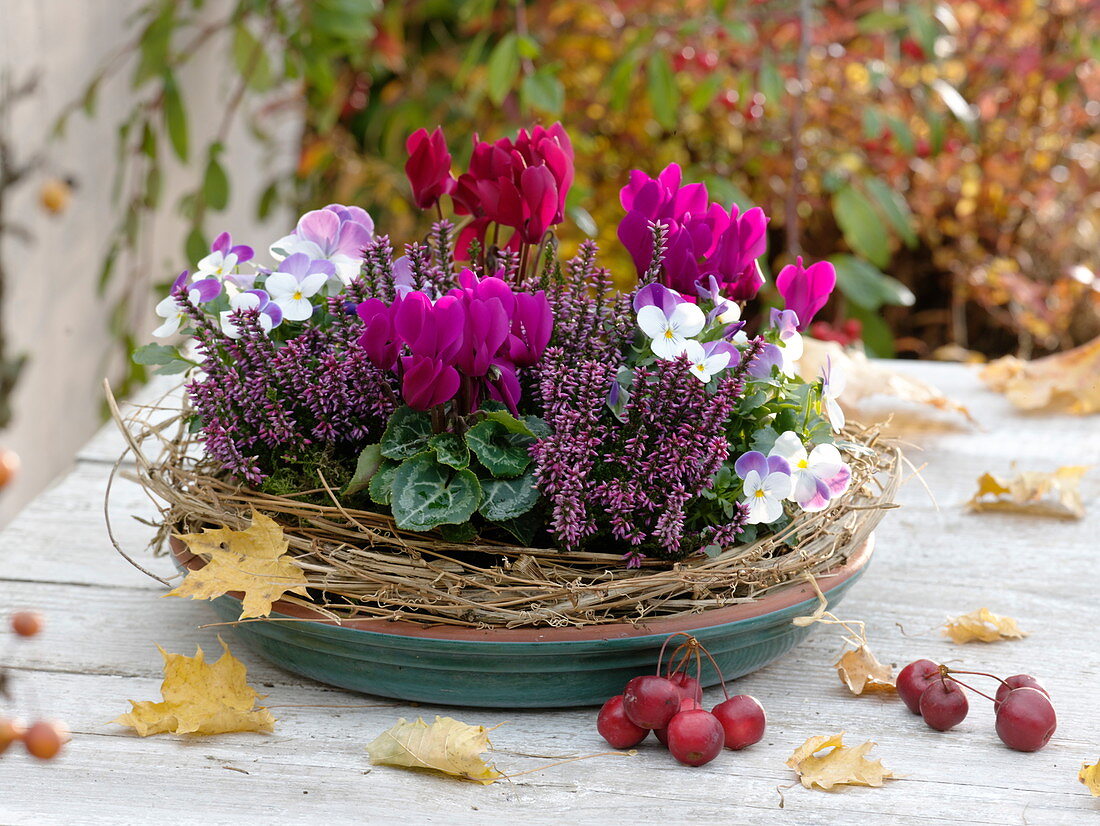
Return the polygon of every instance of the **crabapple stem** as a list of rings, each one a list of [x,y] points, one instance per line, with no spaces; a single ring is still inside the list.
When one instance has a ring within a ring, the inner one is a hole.
[[[960,680],[954,677],[952,673],[946,673],[941,676],[946,680],[950,680],[967,689],[995,703],[996,702],[995,698],[991,697],[987,694]],[[956,673],[971,673],[969,672],[953,672]]]
[[[985,672],[981,672],[964,670],[952,669],[946,666],[940,665],[941,672],[947,675],[956,674],[964,674],[989,677],[998,681],[1003,685],[1007,685],[1006,681],[996,675]]]
[[[661,647],[657,667],[657,675],[661,677],[661,666],[664,660],[664,656],[667,645],[672,639],[683,636],[692,639],[691,635],[684,632],[676,632],[665,639]],[[676,651],[678,651],[679,647],[674,651],[670,660],[675,657]]]

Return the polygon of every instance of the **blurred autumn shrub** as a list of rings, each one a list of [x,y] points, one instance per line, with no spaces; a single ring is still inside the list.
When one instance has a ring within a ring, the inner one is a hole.
[[[401,241],[419,230],[402,171],[405,137],[417,127],[443,124],[449,134],[495,138],[534,119],[561,119],[574,139],[578,174],[569,211],[576,228],[567,243],[595,234],[614,261],[619,189],[632,167],[655,171],[676,160],[724,200],[761,205],[771,217],[769,264],[773,271],[798,253],[835,262],[842,294],[824,314],[819,336],[847,341],[859,329],[872,353],[949,354],[965,347],[991,354],[1058,350],[1100,334],[1100,137],[1100,3],[1095,0],[946,0],[942,2],[768,0],[562,0],[550,3],[326,0],[307,3],[236,0],[222,25],[231,33],[234,64],[247,94],[300,102],[305,124],[295,179],[273,181],[261,202],[261,211],[282,200],[300,209],[333,202],[356,203],[384,216]],[[178,151],[181,115],[163,109],[178,50],[202,26],[185,12],[195,0],[156,0],[137,23],[160,55],[138,46],[140,62],[160,59],[166,67],[135,83],[150,96],[136,106],[154,134],[167,129]],[[211,174],[218,146],[202,154],[205,173],[186,206],[194,222],[189,256],[202,248],[205,215],[228,198],[226,175]],[[597,203],[592,215],[576,206]]]

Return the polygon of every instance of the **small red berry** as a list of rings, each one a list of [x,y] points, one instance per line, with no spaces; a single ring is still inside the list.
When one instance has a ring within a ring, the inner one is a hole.
[[[22,739],[24,734],[24,729],[20,721],[14,719],[0,718],[0,756],[15,742]]]
[[[44,626],[44,619],[40,613],[32,611],[21,611],[12,614],[10,622],[13,632],[19,636],[24,637],[32,637],[41,632]]]
[[[670,722],[668,728],[668,747],[673,756],[682,763],[693,766],[700,766],[713,760],[721,751],[724,745],[724,736],[722,724],[712,713],[700,708],[677,713]]]
[[[689,710],[701,708],[700,703],[696,700],[686,697],[681,700],[678,713]],[[669,729],[665,728],[655,730],[655,734],[657,738],[663,745],[668,746],[667,733]]]
[[[60,752],[67,738],[67,731],[63,724],[56,721],[39,720],[28,727],[22,738],[25,747],[28,753],[41,760],[51,760]]]
[[[996,731],[1001,740],[1010,748],[1024,752],[1032,752],[1043,748],[1053,736],[1057,725],[1056,714],[1050,701],[1045,693],[1033,687],[1026,686],[1013,689],[1006,694],[996,712]]]
[[[712,712],[723,727],[726,747],[735,750],[741,750],[762,740],[766,727],[766,713],[761,703],[755,698],[749,695],[737,695],[726,700],[714,708]]]
[[[920,714],[920,698],[925,690],[940,674],[939,665],[927,659],[921,659],[911,663],[901,670],[896,680],[897,693],[913,714]]]
[[[696,678],[688,676],[686,672],[676,672],[668,678],[680,691],[683,698],[701,701],[702,694],[702,690],[699,682]]]
[[[1039,683],[1037,679],[1030,675],[1021,674],[1011,676],[1006,678],[998,689],[995,696],[995,710],[999,709],[1003,701],[1009,692],[1016,688],[1027,687],[1033,688],[1041,692],[1049,697],[1049,692]]]
[[[658,729],[666,727],[673,715],[677,713],[682,696],[679,688],[666,678],[654,675],[646,675],[630,679],[624,691],[623,707],[626,715],[635,725],[647,729]]]
[[[597,729],[600,734],[613,748],[620,749],[632,748],[642,742],[648,734],[648,730],[638,727],[628,719],[623,710],[623,695],[615,695],[605,702],[599,713],[597,720]]]
[[[921,715],[925,721],[931,728],[941,731],[947,731],[964,720],[968,713],[969,703],[962,688],[952,680],[940,679],[931,683],[921,695],[919,707]]]

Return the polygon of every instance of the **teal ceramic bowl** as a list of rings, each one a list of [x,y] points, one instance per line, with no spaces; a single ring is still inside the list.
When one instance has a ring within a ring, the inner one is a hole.
[[[752,672],[779,658],[807,636],[812,628],[793,625],[792,619],[813,612],[818,600],[809,584],[795,583],[756,601],[670,619],[657,619],[647,623],[561,628],[483,630],[368,619],[335,624],[298,605],[279,601],[271,615],[275,622],[252,621],[235,626],[238,634],[255,652],[286,670],[328,684],[376,696],[433,704],[504,708],[535,708],[597,705],[619,692],[631,677],[654,672],[661,645],[671,633],[690,632],[710,651],[727,681]],[[873,551],[873,534],[841,567],[818,576],[818,582],[833,607],[864,572]],[[217,612],[225,622],[238,619],[242,603],[230,594],[212,601]],[[202,564],[173,539],[173,556],[180,569]],[[708,663],[701,674],[704,686],[717,684],[720,678]]]

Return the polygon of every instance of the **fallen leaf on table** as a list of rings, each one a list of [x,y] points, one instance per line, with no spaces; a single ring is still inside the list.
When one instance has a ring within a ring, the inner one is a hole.
[[[162,733],[209,735],[245,731],[272,731],[275,720],[268,709],[254,707],[261,696],[246,683],[246,667],[230,653],[228,646],[220,640],[224,653],[213,665],[206,663],[202,649],[198,648],[194,657],[168,653],[158,646],[165,661],[163,681],[161,687],[162,701],[131,702],[132,710],[116,719],[115,723],[131,727],[142,737]]]
[[[1081,783],[1083,783],[1094,797],[1100,797],[1100,762],[1097,764],[1083,764],[1078,776]]]
[[[799,374],[805,381],[814,381],[820,378],[824,366],[829,362],[834,370],[838,370],[845,376],[845,387],[839,399],[840,404],[848,411],[855,411],[867,400],[874,396],[884,395],[943,411],[962,414],[970,421],[974,421],[966,407],[947,397],[931,384],[895,371],[879,363],[871,362],[862,351],[845,349],[835,342],[825,342],[806,337],[804,341],[804,352],[798,363]]]
[[[877,693],[891,693],[896,691],[895,679],[891,668],[887,665],[880,663],[871,651],[865,644],[856,648],[845,651],[835,664],[839,677],[854,695]]]
[[[488,730],[481,726],[472,726],[448,717],[437,717],[430,726],[420,718],[410,723],[403,718],[367,746],[372,764],[427,769],[488,785],[504,775],[481,760],[480,755],[489,748]]]
[[[1081,478],[1088,470],[1090,466],[1064,466],[1053,472],[1024,471],[1008,481],[987,472],[978,479],[978,490],[967,504],[972,512],[1005,511],[1060,518],[1080,518],[1085,514],[1079,487]]]
[[[1082,415],[1100,412],[1100,336],[1074,349],[1031,361],[1025,361],[1009,356],[996,360],[981,371],[980,376],[991,389],[1004,393],[1012,403],[1023,410],[1051,412],[1066,412]]]
[[[1028,635],[1022,631],[1014,619],[994,614],[984,607],[970,613],[950,619],[944,624],[944,632],[956,645],[974,641],[991,642],[1008,639],[1019,639]]]
[[[808,789],[817,788],[828,791],[839,785],[848,785],[881,787],[885,780],[896,778],[894,774],[883,766],[880,760],[869,760],[866,755],[876,744],[869,741],[853,748],[842,745],[844,732],[835,735],[811,737],[793,753],[786,763],[798,773],[800,782]],[[825,748],[830,750],[819,755]]]
[[[165,595],[200,599],[213,599],[232,591],[244,592],[241,619],[270,615],[273,603],[287,593],[307,595],[305,572],[287,556],[288,544],[281,527],[272,519],[254,510],[250,527],[242,532],[226,528],[206,529],[200,534],[177,535],[194,554],[208,557],[208,563],[202,568],[190,572],[180,585]]]

